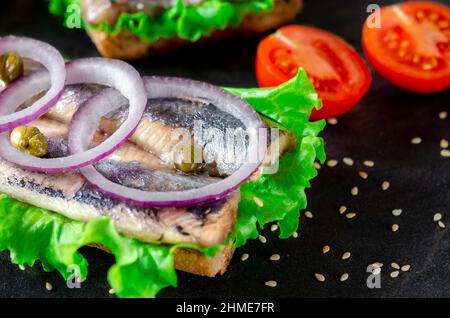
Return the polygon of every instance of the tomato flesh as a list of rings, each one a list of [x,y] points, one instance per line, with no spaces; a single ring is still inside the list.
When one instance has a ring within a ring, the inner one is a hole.
[[[281,27],[277,32],[263,39],[258,48],[256,67],[258,81],[261,87],[277,86],[295,76],[301,67],[306,71],[319,96],[323,101],[324,107],[320,110],[314,110],[310,118],[314,120],[325,118],[337,117],[349,111],[356,105],[369,89],[372,79],[369,69],[357,52],[348,44],[340,38],[328,32],[310,27],[295,25]]]
[[[433,2],[406,2],[400,4],[383,8],[380,13],[381,22],[381,28],[372,28],[366,23],[363,32],[363,46],[367,57],[378,73],[399,87],[412,91],[422,93],[434,93],[450,88],[450,8]]]

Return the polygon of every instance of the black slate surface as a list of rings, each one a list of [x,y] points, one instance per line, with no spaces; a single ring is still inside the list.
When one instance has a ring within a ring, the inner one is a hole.
[[[179,273],[179,288],[163,290],[159,297],[206,297],[211,296],[244,297],[262,296],[275,297],[441,297],[450,295],[450,237],[448,229],[440,230],[433,221],[434,212],[441,212],[450,228],[450,160],[441,157],[439,143],[442,138],[450,139],[450,119],[438,120],[438,113],[443,110],[450,112],[450,91],[428,96],[416,95],[396,88],[374,74],[374,83],[369,93],[355,111],[340,119],[337,126],[328,126],[323,134],[327,143],[327,151],[329,159],[341,159],[347,155],[357,162],[353,168],[340,163],[336,168],[323,167],[308,193],[310,210],[314,212],[314,220],[301,218],[299,238],[282,241],[267,230],[268,243],[264,245],[256,241],[237,251],[228,272],[222,277],[210,279]],[[256,86],[253,64],[258,38],[210,44],[160,56],[133,64],[144,74],[155,74],[183,76],[229,86]],[[86,247],[83,252],[91,263],[89,279],[78,289],[68,289],[58,273],[46,273],[38,266],[23,271],[8,262],[8,253],[0,253],[0,297],[109,297],[106,273],[113,260],[110,255]],[[48,15],[43,1],[22,1],[4,1],[0,15],[0,35],[13,34],[35,37],[55,45],[68,58],[95,56],[97,52],[83,31],[62,29],[59,20]],[[297,22],[326,29],[340,35],[360,50],[360,34],[369,1],[307,0],[305,9]],[[366,266],[375,261],[384,262],[380,289],[369,289],[366,285]],[[389,278],[391,262],[411,265],[411,270],[395,279]],[[339,215],[337,209],[342,203],[358,215],[351,221]],[[326,282],[320,284],[313,276],[317,271],[327,276]],[[263,283],[270,279],[278,280],[278,288],[267,288]],[[384,193],[379,186],[383,180],[389,181],[392,187]],[[373,160],[377,164],[373,169],[362,166],[363,160]],[[423,140],[423,144],[413,146],[409,140],[419,135]],[[370,176],[365,182],[356,174],[360,170],[366,170]],[[282,256],[280,262],[271,262],[268,257],[276,252]],[[351,196],[350,188],[358,185],[361,193],[356,197]],[[321,247],[326,244],[331,245],[331,252],[326,255],[321,254]],[[344,271],[350,274],[349,280],[343,283],[338,280]],[[401,229],[395,234],[389,229],[392,223],[398,223]],[[403,214],[396,218],[390,212],[397,208],[403,209]],[[346,251],[351,251],[352,257],[344,262],[340,257]],[[51,282],[55,289],[51,292],[45,291],[45,282]],[[251,254],[247,262],[239,261],[243,252]],[[381,6],[395,1],[377,1]],[[450,1],[440,1],[449,5]]]

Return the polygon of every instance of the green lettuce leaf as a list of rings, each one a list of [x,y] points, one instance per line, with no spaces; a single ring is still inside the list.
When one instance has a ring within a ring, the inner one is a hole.
[[[119,297],[154,297],[163,288],[170,286],[177,287],[177,278],[173,261],[173,251],[178,248],[190,248],[199,250],[211,257],[224,246],[201,249],[191,245],[182,245],[168,246],[145,243],[120,235],[109,218],[101,218],[86,223],[70,220],[61,215],[14,200],[4,195],[0,195],[0,252],[9,250],[12,262],[22,267],[26,265],[32,266],[39,260],[45,271],[57,270],[66,280],[74,274],[82,279],[86,278],[88,273],[88,262],[78,251],[81,247],[91,244],[101,244],[108,247],[115,256],[115,264],[108,270],[108,281]],[[241,187],[241,199],[235,233],[229,239],[234,239],[237,247],[242,246],[247,240],[257,238],[259,229],[269,222],[279,221],[282,238],[287,238],[297,229],[300,209],[306,207],[305,189],[310,186],[309,180],[317,175],[314,165],[316,159],[323,161],[325,157],[322,139],[316,136],[324,126],[323,122],[313,123],[307,121],[313,107],[320,107],[320,102],[302,70],[296,78],[277,88],[271,89],[228,89],[249,102],[261,114],[282,126],[294,132],[298,137],[298,147],[281,158],[278,173],[272,175],[268,174],[256,181],[248,182]],[[255,197],[263,201],[265,206],[259,207],[254,201]],[[67,269],[77,270],[72,272]]]
[[[244,245],[248,239],[254,239],[258,237],[260,228],[271,222],[279,222],[280,238],[288,238],[297,230],[299,222],[299,211],[307,206],[305,190],[311,186],[309,181],[317,175],[314,163],[316,159],[322,162],[325,160],[324,141],[318,135],[325,126],[325,121],[309,122],[309,117],[313,108],[319,109],[322,105],[304,70],[300,70],[295,78],[275,88],[229,89],[229,91],[245,100],[262,115],[295,134],[298,139],[298,144],[295,150],[282,156],[279,163],[279,171],[275,174],[266,174],[257,180],[248,182],[241,187],[241,198],[237,220],[236,233],[236,247]],[[255,197],[263,202],[263,206],[256,204]]]
[[[153,17],[148,16],[145,12],[129,13],[123,11],[113,26],[105,22],[98,25],[86,25],[83,21],[82,26],[91,29],[104,31],[112,35],[116,35],[123,30],[129,30],[145,42],[152,43],[161,38],[168,38],[177,37],[194,42],[218,29],[222,30],[232,26],[237,26],[248,13],[259,13],[273,8],[274,0],[242,0],[238,1],[218,0],[206,0],[200,4],[196,5],[185,5],[182,0],[178,0],[176,4],[173,5],[160,14]],[[72,17],[73,12],[67,11],[68,6],[72,4],[77,4],[79,0],[50,0],[49,8],[50,12],[56,15],[63,15],[65,18],[65,26],[71,26],[68,22]]]

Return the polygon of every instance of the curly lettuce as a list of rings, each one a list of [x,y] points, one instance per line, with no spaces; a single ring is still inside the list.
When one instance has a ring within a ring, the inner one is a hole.
[[[86,278],[88,273],[88,262],[78,250],[85,245],[98,244],[108,247],[115,257],[115,264],[109,269],[107,278],[110,285],[116,292],[119,297],[155,297],[160,290],[169,286],[177,287],[177,278],[174,266],[174,251],[178,248],[191,248],[199,250],[209,256],[213,255],[224,246],[204,249],[189,245],[180,245],[170,246],[145,243],[119,234],[110,218],[101,218],[85,223],[71,220],[55,213],[14,200],[4,195],[0,195],[0,252],[9,250],[12,263],[22,266],[33,266],[38,260],[46,271],[56,270],[66,279],[75,274],[82,279]],[[235,231],[230,238],[235,240],[236,247],[244,245],[247,240],[256,238],[260,229],[270,222],[279,221],[281,238],[287,238],[298,228],[299,210],[306,207],[305,189],[310,186],[309,180],[316,176],[315,160],[325,161],[323,141],[317,134],[324,128],[324,122],[309,122],[308,118],[313,107],[320,107],[321,103],[308,80],[304,71],[300,71],[297,77],[279,87],[270,89],[228,89],[233,93],[248,101],[260,114],[296,134],[298,138],[297,149],[281,157],[278,173],[271,175],[264,175],[258,180],[248,182],[241,187],[241,199]],[[256,196],[265,204],[261,207],[254,202]],[[67,270],[76,269],[76,273]]]
[[[217,0],[206,0],[199,4],[195,5],[185,5],[182,0],[178,0],[176,3],[156,16],[150,17],[146,12],[138,12],[134,13],[122,12],[113,26],[106,22],[95,25],[89,25],[83,21],[82,27],[99,31],[104,31],[112,35],[116,35],[124,30],[129,30],[145,42],[152,43],[161,38],[171,38],[176,37],[194,42],[216,30],[222,30],[231,26],[235,26],[239,25],[244,17],[250,13],[259,13],[272,9],[274,4],[274,0],[243,0],[239,1]],[[73,4],[78,4],[78,0],[50,0],[49,8],[51,13],[64,16],[66,26],[70,25],[67,21],[70,21],[72,12],[66,9]]]

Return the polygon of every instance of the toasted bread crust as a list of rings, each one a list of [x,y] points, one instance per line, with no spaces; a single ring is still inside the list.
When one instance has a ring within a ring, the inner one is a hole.
[[[130,60],[134,60],[142,58],[158,53],[176,49],[193,44],[189,41],[178,38],[166,39],[161,39],[151,44],[141,41],[138,36],[127,30],[122,31],[117,36],[112,36],[103,31],[94,31],[90,30],[88,33],[101,54],[106,57]],[[231,28],[224,30],[217,30],[207,37],[203,38],[200,42],[215,40],[239,36],[246,36],[254,34],[262,33],[275,28],[294,19],[302,7],[302,0],[275,0],[275,4],[273,10],[259,14],[254,13],[246,16],[240,26],[236,28]]]
[[[233,255],[234,251],[233,243],[226,247],[221,251],[216,253],[214,257],[209,258],[201,252],[189,249],[177,249],[174,254],[174,264],[176,269],[182,271],[202,276],[213,277],[217,276],[219,274],[224,274]],[[101,244],[90,244],[90,246],[100,249],[109,253],[111,252],[109,248]]]

